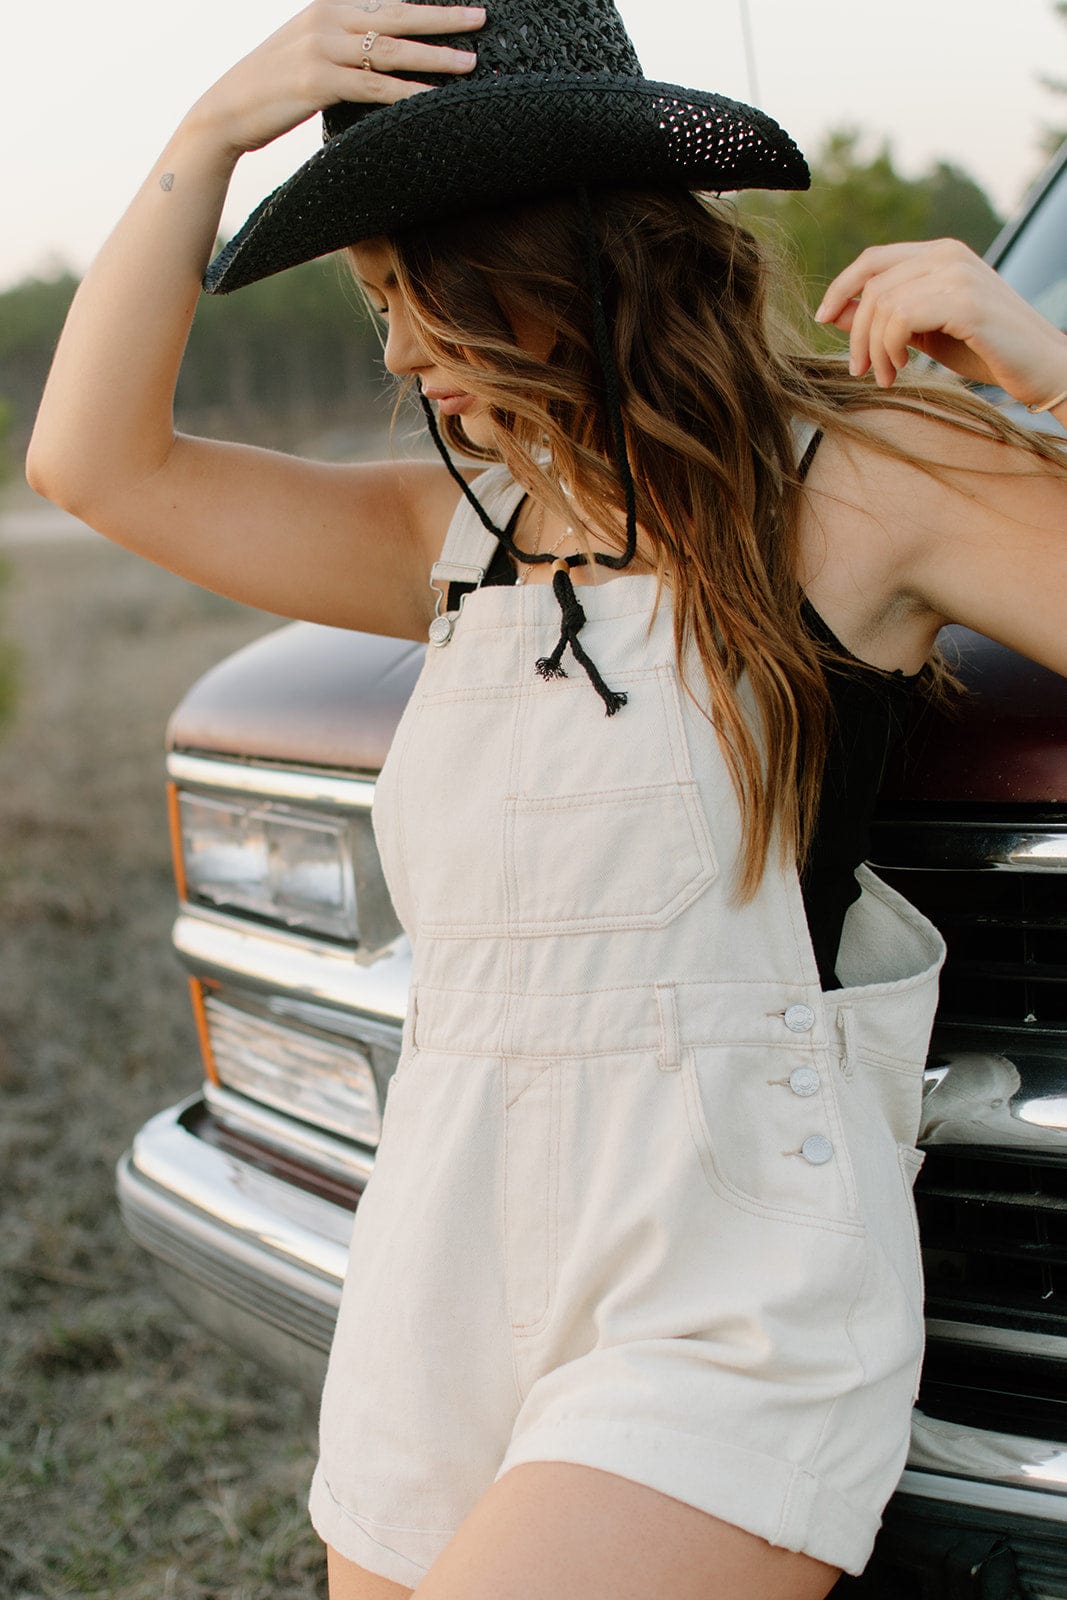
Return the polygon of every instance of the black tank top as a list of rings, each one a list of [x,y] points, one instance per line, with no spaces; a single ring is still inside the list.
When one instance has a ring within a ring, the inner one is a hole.
[[[880,669],[855,657],[841,645],[818,613],[805,598],[801,606],[804,623],[814,638],[834,648],[845,660],[826,665],[830,701],[829,743],[811,849],[799,876],[804,906],[823,989],[840,988],[835,968],[845,914],[862,893],[854,873],[868,855],[870,827],[877,798],[890,760],[902,740],[919,675]],[[514,585],[517,573],[505,548],[499,544],[483,580],[483,586]],[[800,477],[805,476],[822,435],[814,435],[800,464]]]
[[[870,825],[889,762],[903,741],[917,681],[923,675],[884,671],[860,660],[843,648],[816,610],[805,600],[801,611],[808,630],[817,639],[834,647],[847,659],[840,664],[828,663],[826,669],[830,706],[829,740],[811,849],[799,876],[806,913],[823,989],[840,988],[835,969],[845,913],[862,892],[854,874],[869,852]]]

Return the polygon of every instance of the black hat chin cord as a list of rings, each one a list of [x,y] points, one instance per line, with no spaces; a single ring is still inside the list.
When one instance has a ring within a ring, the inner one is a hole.
[[[570,568],[588,564],[588,558],[580,552],[560,559],[549,553],[530,553],[518,547],[507,530],[496,526],[453,461],[442,439],[431,404],[420,389],[420,401],[432,440],[449,472],[483,525],[515,559],[527,564],[553,563],[552,587],[562,614],[561,634],[552,655],[538,659],[535,670],[546,680],[567,676],[561,660],[567,645],[605,704],[607,716],[612,716],[627,703],[627,693],[611,690],[578,639],[587,618],[570,577]],[[627,530],[625,551],[616,557],[597,550],[594,563],[620,571],[629,565],[636,555],[637,533],[636,494],[626,441],[619,380],[608,329],[596,231],[587,189],[579,190],[585,225],[589,282],[592,296],[594,345],[603,376],[614,451],[625,498]]]

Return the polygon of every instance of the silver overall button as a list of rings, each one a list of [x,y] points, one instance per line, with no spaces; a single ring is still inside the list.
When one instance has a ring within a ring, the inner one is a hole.
[[[453,621],[448,615],[442,614],[435,617],[430,623],[428,633],[429,641],[433,646],[442,647],[448,644],[453,634]]]
[[[815,1013],[812,1007],[803,1003],[798,1003],[789,1006],[784,1013],[784,1023],[791,1032],[802,1033],[810,1031],[814,1026],[816,1018]]]
[[[808,1097],[818,1093],[820,1086],[820,1080],[818,1072],[810,1066],[804,1066],[793,1069],[789,1078],[789,1086],[796,1095],[803,1097]]]
[[[817,1166],[826,1164],[832,1160],[834,1155],[834,1149],[830,1140],[822,1134],[808,1136],[801,1148],[801,1153],[805,1160],[811,1164]]]

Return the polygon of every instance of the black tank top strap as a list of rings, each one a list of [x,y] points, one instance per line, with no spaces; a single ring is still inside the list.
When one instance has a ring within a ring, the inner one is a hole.
[[[797,471],[801,483],[805,480],[823,437],[822,429],[815,429],[808,440],[798,463]]]

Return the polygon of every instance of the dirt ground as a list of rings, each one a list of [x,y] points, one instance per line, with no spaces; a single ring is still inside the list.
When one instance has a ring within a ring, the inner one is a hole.
[[[162,738],[169,709],[201,671],[280,621],[212,596],[96,538],[61,534],[39,540],[20,536],[0,552],[11,573],[0,593],[0,635],[18,646],[20,680],[16,718],[0,731],[0,1188],[3,1196],[0,1265],[3,1347],[0,1393],[0,1594],[7,1600],[323,1600],[322,1549],[307,1523],[304,1501],[314,1457],[308,1403],[190,1326],[155,1285],[148,1260],[124,1234],[113,1195],[113,1166],[144,1118],[195,1088],[200,1074],[185,985],[168,940],[174,904],[163,798]]]

